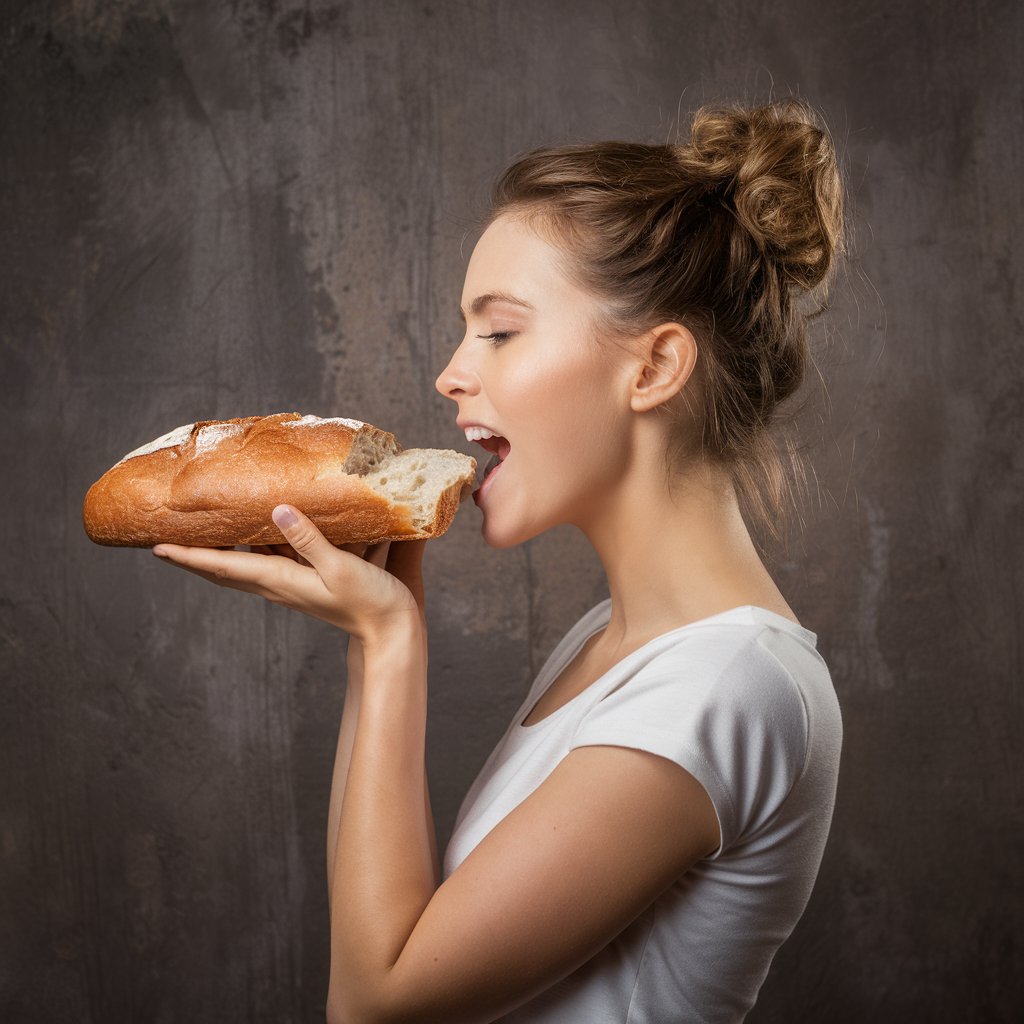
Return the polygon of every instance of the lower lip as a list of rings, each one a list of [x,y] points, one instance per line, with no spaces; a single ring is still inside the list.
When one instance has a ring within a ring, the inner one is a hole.
[[[492,485],[494,478],[498,475],[505,462],[501,462],[491,471],[478,489],[473,492],[473,498],[475,503],[479,506],[482,499]]]

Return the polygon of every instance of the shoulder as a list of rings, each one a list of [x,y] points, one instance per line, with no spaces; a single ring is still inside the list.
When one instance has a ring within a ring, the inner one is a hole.
[[[723,846],[728,846],[778,810],[803,770],[809,750],[810,721],[805,689],[815,681],[803,678],[825,668],[816,652],[796,638],[756,623],[731,622],[682,632],[679,638],[592,706],[578,725],[573,744],[614,743],[646,749],[675,761],[696,777],[711,796],[722,824]]]
[[[679,713],[753,723],[768,716],[777,725],[785,724],[801,736],[806,736],[807,709],[803,694],[809,669],[824,665],[815,651],[806,652],[795,638],[777,636],[778,632],[760,624],[730,622],[683,632],[672,643],[623,680],[599,703],[618,706],[649,704],[663,707],[672,721]]]

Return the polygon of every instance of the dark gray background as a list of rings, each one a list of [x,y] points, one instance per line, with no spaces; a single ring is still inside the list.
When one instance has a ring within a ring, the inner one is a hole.
[[[776,960],[751,1022],[989,1022],[1015,1020],[1022,1001],[1020,708],[1022,603],[1021,126],[1022,9],[1017,3],[761,2],[363,2],[108,0],[6,3],[0,21],[0,342],[3,568],[0,591],[0,1008],[4,1021],[321,1021],[328,959],[324,848],[329,779],[344,688],[344,637],[321,623],[160,565],[147,551],[96,548],[83,534],[79,511],[86,487],[125,452],[183,422],[290,410],[360,418],[393,431],[404,444],[474,451],[454,425],[455,407],[432,388],[461,334],[456,311],[477,217],[493,177],[522,149],[601,137],[666,141],[701,102],[801,94],[825,112],[842,153],[853,204],[854,256],[838,284],[834,314],[814,335],[820,363],[799,418],[814,470],[803,538],[768,554],[779,584],[830,664],[846,718],[844,760],[830,845],[807,914]],[[470,504],[426,556],[431,637],[429,773],[442,850],[463,794],[554,644],[606,592],[600,566],[580,534],[563,527],[512,550],[490,550],[479,536],[480,512]]]

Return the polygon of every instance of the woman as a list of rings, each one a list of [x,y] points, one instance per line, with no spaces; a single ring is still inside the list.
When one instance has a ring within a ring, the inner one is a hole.
[[[239,553],[161,546],[153,551],[210,579],[301,610],[349,631],[348,680],[327,826],[332,967],[326,1014],[329,1021],[599,1022],[742,1021],[774,956],[804,909],[819,866],[835,795],[842,727],[828,669],[760,559],[740,510],[740,498],[766,526],[781,511],[786,479],[767,430],[776,406],[799,386],[808,356],[798,298],[824,282],[842,245],[842,188],[830,140],[805,105],[789,101],[754,109],[699,110],[687,146],[601,144],[535,152],[511,167],[497,184],[491,216],[469,262],[461,307],[467,333],[435,385],[458,406],[458,425],[504,459],[475,494],[488,544],[509,548],[563,522],[577,526],[594,546],[607,572],[610,597],[587,613],[558,645],[465,799],[440,871],[424,766],[427,664],[421,541],[338,550],[296,509],[280,505],[273,514],[291,546]]]

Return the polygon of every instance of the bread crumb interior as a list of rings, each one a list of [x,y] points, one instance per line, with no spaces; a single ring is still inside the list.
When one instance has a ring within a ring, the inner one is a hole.
[[[388,500],[410,506],[412,522],[419,530],[432,523],[439,496],[465,474],[467,456],[453,451],[429,449],[409,449],[398,453],[384,456],[378,467],[364,474],[364,482]]]

